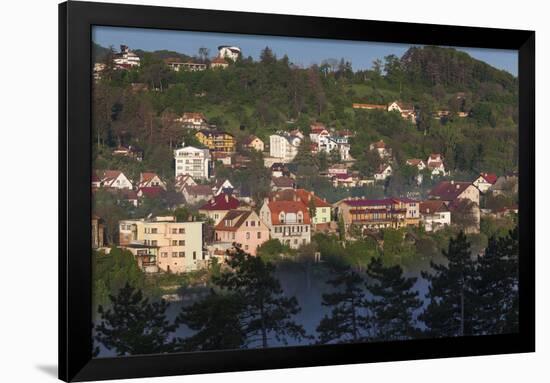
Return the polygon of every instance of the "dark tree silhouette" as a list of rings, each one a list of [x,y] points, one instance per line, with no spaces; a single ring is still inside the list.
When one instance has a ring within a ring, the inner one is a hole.
[[[115,350],[119,356],[128,355],[164,353],[174,351],[174,341],[170,339],[172,332],[177,328],[167,320],[165,314],[169,304],[164,301],[150,303],[148,298],[144,298],[142,292],[126,284],[116,296],[110,295],[111,307],[106,310],[100,305],[98,309],[101,319],[95,329],[95,339],[109,349]]]
[[[415,324],[415,320],[413,314],[415,310],[421,307],[422,303],[418,298],[418,292],[412,289],[417,279],[404,277],[402,268],[398,265],[395,266],[385,267],[382,262],[381,257],[376,257],[371,260],[367,269],[367,273],[370,278],[367,288],[371,292],[373,296],[367,303],[371,318],[371,322],[373,327],[372,338],[385,341],[392,340],[396,340],[409,339],[417,335],[419,331]]]
[[[518,331],[518,259],[519,249],[518,232],[517,227],[508,236],[501,238],[491,238],[484,255],[478,257],[477,277],[474,283],[475,293],[474,298],[475,308],[472,321],[473,331],[477,334],[494,334]]]
[[[308,338],[303,327],[293,321],[292,317],[301,310],[295,297],[286,297],[283,292],[280,283],[274,276],[275,267],[270,263],[265,262],[259,257],[253,257],[238,249],[226,263],[233,270],[224,272],[218,277],[213,277],[213,283],[224,292],[230,295],[233,302],[224,304],[229,306],[229,311],[236,310],[231,315],[239,320],[228,325],[211,316],[219,314],[218,310],[211,310],[199,305],[184,311],[180,318],[180,322],[190,326],[201,321],[205,324],[200,326],[204,339],[212,345],[213,339],[222,343],[240,343],[242,347],[252,347],[257,346],[268,347],[270,341],[274,339],[286,345],[289,338],[296,339],[303,339]],[[226,333],[226,336],[238,338],[234,341],[215,339],[217,335],[222,334],[226,326],[236,327],[237,332],[232,334]],[[189,342],[201,340],[197,338]],[[225,312],[221,315],[229,315]],[[200,348],[204,345],[196,345]]]
[[[455,238],[451,238],[447,250],[442,252],[448,264],[437,264],[431,261],[431,266],[434,271],[434,274],[423,272],[422,276],[430,282],[429,290],[427,297],[430,302],[420,317],[428,327],[428,335],[433,337],[460,336],[471,334],[472,298],[473,294],[472,285],[475,273],[474,264],[470,250],[470,244],[462,230]]]
[[[331,314],[323,317],[317,328],[319,335],[318,340],[320,343],[343,342],[357,342],[364,338],[364,330],[367,326],[367,319],[364,314],[364,292],[363,288],[364,280],[360,275],[349,267],[337,266],[336,265],[331,268],[336,277],[326,282],[333,287],[336,291],[332,293],[323,294],[322,299],[322,305],[332,307]]]

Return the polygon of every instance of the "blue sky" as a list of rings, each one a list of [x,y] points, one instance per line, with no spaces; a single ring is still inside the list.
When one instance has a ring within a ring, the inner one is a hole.
[[[392,54],[400,56],[411,46],[406,44],[398,44],[302,38],[249,35],[145,29],[95,26],[92,31],[92,38],[94,42],[106,47],[113,45],[118,51],[120,43],[127,45],[132,49],[140,49],[148,51],[167,49],[190,55],[196,55],[200,47],[208,47],[211,56],[217,55],[217,45],[235,45],[240,47],[245,57],[251,56],[257,59],[263,47],[268,46],[280,57],[287,53],[290,61],[298,65],[307,66],[329,58],[343,59],[351,61],[354,70],[370,68],[374,60]],[[484,61],[497,68],[505,70],[517,77],[517,51],[509,50],[470,48],[456,48],[468,53],[477,59]]]

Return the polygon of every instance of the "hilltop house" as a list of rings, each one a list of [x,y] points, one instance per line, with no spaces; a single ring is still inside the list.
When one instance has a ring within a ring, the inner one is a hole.
[[[254,211],[248,210],[229,210],[215,227],[215,240],[219,242],[227,242],[234,243],[246,252],[252,255],[256,255],[257,248],[263,243],[269,239],[269,230],[266,225],[262,222]]]
[[[241,54],[241,50],[238,46],[234,46],[220,45],[222,46],[218,46],[218,57],[230,59],[230,60],[235,61],[238,59]]]
[[[430,199],[444,201],[451,212],[459,206],[461,200],[470,200],[473,204],[471,213],[476,223],[471,227],[464,228],[466,232],[479,232],[480,214],[479,204],[480,200],[480,193],[478,188],[469,182],[456,182],[453,180],[449,181],[442,181],[431,190],[429,194]]]
[[[250,150],[254,150],[259,152],[263,152],[265,148],[264,142],[261,139],[254,135],[249,135],[243,142],[243,146],[248,149]]]
[[[430,232],[439,230],[451,224],[451,213],[448,207],[444,201],[432,200],[428,200],[420,203],[420,209],[421,221],[423,225],[426,232]]]
[[[140,66],[140,58],[133,52],[129,50],[128,46],[124,45],[120,45],[120,52],[114,54],[113,61],[116,69],[127,69]]]
[[[431,153],[426,162],[426,166],[431,172],[432,177],[435,176],[444,176],[448,173],[446,173],[442,155],[438,153]]]
[[[490,191],[494,196],[501,195],[508,195],[510,196],[518,193],[518,179],[517,174],[508,174],[503,176],[499,176],[494,184],[490,187]]]
[[[180,273],[198,269],[206,266],[206,257],[203,251],[203,222],[198,221],[188,222],[176,222],[175,217],[170,216],[166,217],[156,217],[152,219],[124,220],[119,222],[119,244],[121,248],[132,247],[132,245],[142,245],[156,249],[158,256],[151,259],[150,254],[146,254],[149,258],[149,263],[154,262],[159,269],[167,272]]]
[[[168,58],[164,60],[164,61],[169,68],[176,72],[183,71],[188,71],[193,72],[207,70],[207,64],[203,63],[199,63],[187,61],[185,62],[178,59],[172,58]]]
[[[392,175],[392,169],[391,165],[387,164],[381,164],[378,169],[374,174],[374,179],[377,181],[383,181],[385,180]]]
[[[121,171],[115,170],[105,170],[102,172],[97,173],[100,181],[100,186],[102,187],[118,189],[132,189],[132,184],[130,180]]]
[[[140,148],[136,146],[130,145],[128,146],[119,146],[113,150],[112,154],[115,156],[121,156],[125,157],[132,158],[138,161],[142,161],[143,159],[143,153],[144,155],[143,149]]]
[[[181,192],[184,186],[191,185],[195,185],[197,184],[190,175],[184,174],[179,174],[175,179],[175,188],[176,190]]]
[[[328,138],[330,135],[324,124],[320,123],[314,123],[310,125],[310,141],[315,144],[319,144],[319,142],[325,138]]]
[[[352,108],[357,109],[376,110],[384,110],[384,112],[387,108],[387,106],[383,104],[378,104],[358,103],[353,103],[352,106]]]
[[[140,173],[140,180],[138,184],[138,189],[146,187],[158,187],[163,189],[166,190],[166,184],[156,173],[152,172],[142,172],[144,173]]]
[[[207,147],[212,151],[215,152],[234,153],[236,149],[236,141],[233,135],[229,133],[221,131],[201,130],[195,134],[195,136],[201,144]]]
[[[260,210],[260,218],[269,229],[271,238],[279,240],[283,244],[288,246],[293,249],[296,249],[303,245],[310,243],[311,239],[311,229],[310,231],[311,220],[307,206],[300,201],[270,201],[266,200]]]
[[[271,180],[270,187],[271,185],[271,190],[276,191],[288,189],[294,189],[296,185],[294,178],[283,176],[281,177],[272,177]]]
[[[208,127],[208,123],[206,118],[203,113],[197,112],[185,112],[182,116],[174,120],[182,123],[185,128],[187,128],[199,130]]]
[[[229,63],[222,57],[217,57],[213,59],[212,59],[210,63],[210,68],[213,69],[219,68],[224,69],[228,67],[229,65]]]
[[[473,181],[473,185],[477,187],[481,193],[485,193],[497,182],[498,178],[496,174],[490,173],[480,173],[480,175]]]
[[[187,175],[193,177],[193,179],[207,179],[210,177],[211,165],[212,167],[211,157],[208,149],[201,149],[190,146],[177,149],[174,152],[174,157],[176,162],[175,171],[175,176],[176,178],[181,175]]]
[[[414,107],[412,104],[406,104],[401,102],[395,101],[390,104],[389,104],[387,108],[388,112],[395,111],[396,111],[400,114],[403,119],[411,121],[412,123],[416,123],[416,115]]]
[[[212,186],[212,191],[214,196],[217,196],[222,193],[229,194],[231,195],[235,193],[235,188],[231,182],[227,179],[223,180],[224,179],[218,179]]]
[[[423,176],[422,171],[427,168],[427,167],[424,161],[420,159],[409,159],[406,161],[406,165],[411,166],[416,168],[418,172],[416,179],[418,185],[422,184],[423,180]]]
[[[199,208],[199,213],[204,215],[213,220],[215,225],[217,225],[225,215],[231,210],[235,210],[239,208],[240,204],[239,200],[232,196],[228,194],[222,193],[212,198]]]
[[[383,140],[378,141],[371,144],[370,143],[369,150],[373,151],[373,150],[377,152],[379,156],[382,160],[390,160],[392,156],[392,152],[390,148],[388,148]]]
[[[292,133],[281,133],[275,134],[270,136],[270,156],[278,159],[278,162],[288,163],[292,161],[298,152],[298,149],[303,139],[303,135],[294,134]]]

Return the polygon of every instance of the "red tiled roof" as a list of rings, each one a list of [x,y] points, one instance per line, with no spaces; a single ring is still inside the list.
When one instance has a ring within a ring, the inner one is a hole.
[[[381,140],[380,141],[373,143],[373,147],[377,149],[382,149],[386,147],[385,141]]]
[[[200,207],[200,210],[207,210],[211,211],[218,210],[230,210],[237,209],[240,203],[237,199],[232,196],[225,193],[220,193],[219,195],[209,200],[207,203]]]
[[[273,201],[268,203],[268,207],[271,213],[272,224],[281,224],[279,217],[280,212],[289,213],[295,213],[302,212],[303,216],[303,224],[310,224],[311,222],[307,206],[303,203],[299,201]]]
[[[450,201],[454,200],[465,190],[472,184],[469,182],[460,182],[446,181],[442,181],[437,185],[430,191],[429,195],[437,198],[444,201]]]
[[[311,192],[304,189],[289,189],[269,193],[269,201],[300,201],[309,207],[310,199],[312,198],[315,207],[330,207],[331,205],[322,199]]]
[[[225,59],[220,57],[218,57],[214,58],[211,62],[211,63],[220,64],[228,64],[226,60]]]
[[[492,173],[480,173],[480,176],[484,178],[488,183],[493,184],[497,182],[498,177],[496,174]]]
[[[409,159],[405,162],[409,165],[413,166],[417,166],[421,163],[423,163],[423,160],[419,159],[416,159],[412,158],[414,159]]]
[[[202,196],[210,196],[214,193],[213,192],[211,187],[207,185],[186,185],[184,188],[188,194],[197,196],[201,195]]]
[[[154,178],[159,176],[156,173],[152,172],[142,172],[144,173],[140,173],[140,182],[148,182],[152,180]],[[159,178],[160,180],[160,177]]]
[[[385,199],[374,200],[368,199],[347,200],[343,201],[343,202],[350,206],[354,207],[375,206],[386,206],[391,205],[395,203],[395,199],[387,198]]]
[[[420,213],[423,214],[431,214],[437,212],[444,211],[448,211],[448,209],[444,201],[438,200],[426,200],[428,201],[424,201],[420,202]]]

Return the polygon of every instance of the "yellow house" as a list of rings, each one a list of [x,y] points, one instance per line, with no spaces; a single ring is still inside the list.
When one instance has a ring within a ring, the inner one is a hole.
[[[233,135],[226,132],[213,131],[209,131],[201,130],[195,135],[199,142],[210,149],[212,151],[224,152],[229,153],[235,152],[236,146],[236,141]]]

